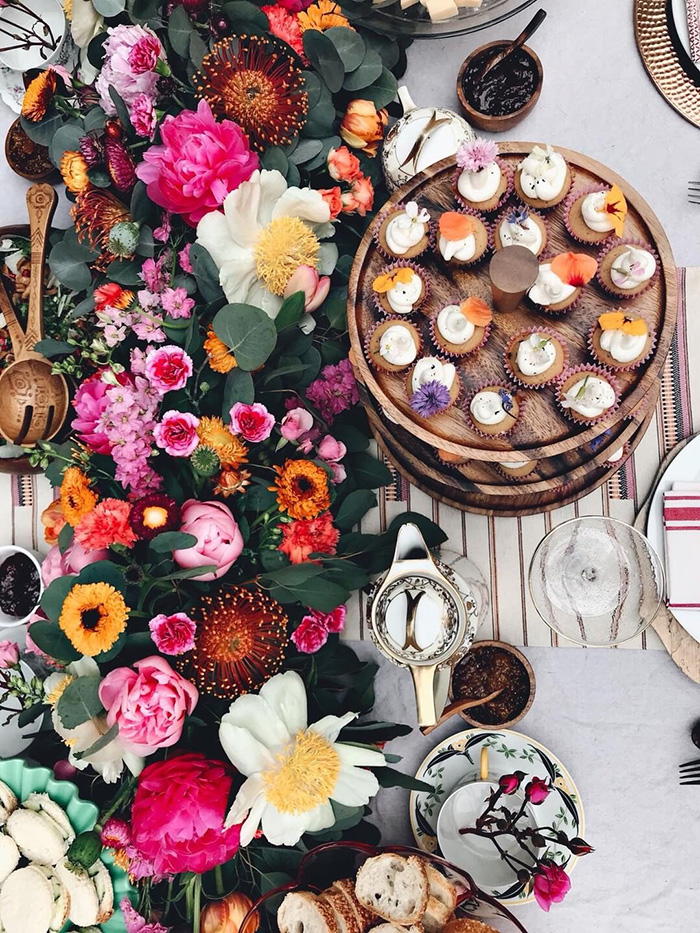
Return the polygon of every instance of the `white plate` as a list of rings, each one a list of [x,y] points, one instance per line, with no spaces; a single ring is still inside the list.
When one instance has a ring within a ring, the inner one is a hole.
[[[665,539],[663,521],[663,493],[670,490],[675,482],[700,482],[700,435],[689,442],[685,447],[674,459],[660,480],[654,493],[647,521],[647,537],[665,566]],[[682,610],[672,609],[673,615],[679,623],[695,640],[700,642],[700,611]]]

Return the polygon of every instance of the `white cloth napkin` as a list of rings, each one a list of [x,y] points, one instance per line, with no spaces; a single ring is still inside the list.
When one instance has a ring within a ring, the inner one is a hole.
[[[663,511],[665,534],[665,557],[667,581],[668,607],[689,610],[700,610],[700,483],[679,482],[674,484],[672,489],[664,493]]]

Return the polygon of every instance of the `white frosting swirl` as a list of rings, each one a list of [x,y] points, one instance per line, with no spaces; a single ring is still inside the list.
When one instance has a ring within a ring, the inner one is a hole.
[[[575,287],[564,282],[552,271],[549,263],[540,264],[538,277],[535,283],[530,289],[528,294],[532,301],[541,306],[546,306],[560,303],[568,298],[576,291]]]
[[[585,418],[595,418],[600,416],[606,411],[614,406],[616,399],[614,388],[600,376],[583,374],[565,393],[562,402],[562,407],[573,410]]]
[[[654,275],[656,268],[656,259],[648,250],[630,246],[615,259],[610,272],[611,278],[615,286],[621,289],[632,289],[649,280]]]
[[[512,470],[518,469],[528,465],[531,461],[523,460],[525,461],[516,461],[500,462],[499,465],[507,470],[511,469]]]
[[[438,332],[446,341],[458,345],[466,343],[471,339],[475,331],[475,325],[467,319],[461,311],[458,305],[450,305],[445,307],[439,312],[436,323]]]
[[[525,220],[515,222],[505,219],[500,226],[499,237],[502,246],[521,245],[537,255],[542,247],[543,238],[542,231],[532,218],[528,216]]]
[[[644,351],[649,334],[639,335],[631,335],[615,328],[601,331],[600,338],[600,345],[602,349],[609,353],[612,358],[621,363],[629,363],[639,358]]]
[[[399,323],[388,327],[381,336],[379,344],[379,353],[388,363],[398,366],[406,366],[413,362],[417,354],[417,348],[412,332],[406,327]]]
[[[624,446],[619,448],[608,457],[606,462],[611,463],[619,462],[621,460],[624,453]]]
[[[396,282],[386,293],[387,300],[391,308],[395,313],[402,314],[408,314],[412,312],[421,295],[423,288],[423,284],[421,278],[412,271],[412,278],[408,283]]]
[[[550,201],[560,194],[565,183],[567,175],[567,167],[564,158],[549,145],[543,148],[537,145],[521,164],[520,182],[523,191],[529,198]]]
[[[437,381],[441,383],[449,390],[452,388],[456,377],[456,370],[453,364],[444,362],[435,357],[426,357],[417,361],[411,376],[411,388],[414,393],[422,386],[432,381]]]
[[[495,160],[476,172],[466,169],[462,171],[458,179],[457,188],[461,196],[465,199],[477,203],[487,202],[494,197],[498,190],[501,182],[501,168]]]
[[[398,255],[403,255],[418,244],[426,236],[429,219],[428,211],[419,210],[415,202],[409,202],[403,211],[396,214],[389,220],[385,232],[386,244],[392,252]]]
[[[496,425],[502,423],[506,418],[508,414],[503,405],[503,400],[498,392],[490,390],[486,390],[475,394],[470,403],[470,411],[476,421],[482,424],[489,425]]]
[[[450,240],[441,235],[439,237],[438,244],[441,255],[447,261],[454,259],[461,261],[468,261],[472,259],[476,252],[476,239],[474,234],[469,234],[467,237],[456,240]]]
[[[545,334],[533,333],[527,339],[520,342],[518,347],[516,360],[518,368],[522,374],[530,376],[541,375],[551,368],[556,358],[556,348],[551,338]]]
[[[605,210],[605,203],[608,192],[603,191],[589,193],[585,196],[581,204],[581,212],[583,219],[586,224],[592,231],[602,233],[614,230],[615,226],[610,214]]]

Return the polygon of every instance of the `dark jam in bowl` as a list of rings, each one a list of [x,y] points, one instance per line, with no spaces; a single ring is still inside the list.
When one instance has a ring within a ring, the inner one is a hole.
[[[514,52],[504,61],[493,68],[481,79],[477,79],[486,59],[491,57],[500,49],[492,47],[485,50],[474,58],[467,68],[463,76],[463,89],[468,102],[475,110],[488,116],[507,116],[521,109],[532,96],[536,89],[538,78],[538,71],[535,63],[528,53],[521,49]]]
[[[452,691],[455,699],[477,699],[488,695],[503,687],[501,694],[486,704],[465,710],[469,719],[487,725],[498,725],[516,719],[526,706],[530,695],[530,680],[528,672],[520,660],[511,653],[495,645],[473,646],[470,652],[456,665],[452,677]]]
[[[15,553],[5,559],[0,566],[0,610],[6,615],[18,618],[23,618],[31,613],[36,606],[39,598],[40,584],[39,576],[35,563],[24,553]]]

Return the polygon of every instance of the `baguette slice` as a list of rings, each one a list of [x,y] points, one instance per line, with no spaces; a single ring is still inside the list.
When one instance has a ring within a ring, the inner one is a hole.
[[[277,916],[277,923],[280,933],[340,933],[334,913],[330,906],[309,892],[290,892],[285,897],[280,906]]]
[[[361,933],[354,912],[342,893],[328,890],[319,895],[321,901],[329,906],[333,912],[340,933]]]
[[[496,929],[478,920],[469,918],[458,918],[447,924],[444,933],[499,933]]]
[[[329,892],[337,892],[343,895],[346,899],[354,913],[360,933],[365,933],[378,919],[374,913],[363,906],[359,901],[355,893],[355,885],[353,879],[348,878],[335,881],[331,886]]]
[[[428,933],[440,933],[452,917],[457,903],[457,893],[453,884],[439,871],[430,864],[426,864],[429,886],[429,900],[423,920],[423,925]]]
[[[443,903],[436,898],[431,896],[429,898],[425,913],[422,919],[422,923],[425,929],[426,933],[441,933],[446,925],[452,917],[453,911],[449,910]]]
[[[355,888],[357,898],[364,907],[372,910],[382,918],[400,926],[410,926],[421,921],[427,907],[429,896],[428,876],[424,862],[415,856],[403,857],[388,852],[367,860],[358,871]]]

